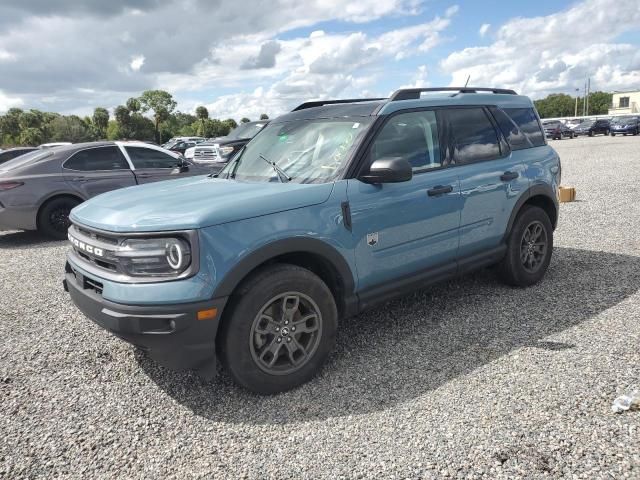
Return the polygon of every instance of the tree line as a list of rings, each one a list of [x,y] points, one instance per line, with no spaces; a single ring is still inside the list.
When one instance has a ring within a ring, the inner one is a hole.
[[[576,98],[566,94],[552,94],[542,99],[534,101],[535,106],[541,118],[570,117],[575,116],[576,112]],[[588,95],[588,115],[606,115],[612,102],[612,94],[600,91],[593,92]],[[583,116],[584,97],[577,97],[577,116]]]
[[[4,115],[0,115],[0,145],[8,146],[27,145],[36,145],[52,142],[70,142],[75,143],[100,140],[130,140],[153,141],[161,143],[175,136],[199,136],[209,138],[226,135],[239,124],[232,118],[223,120],[211,118],[206,107],[200,106],[195,110],[195,115],[176,111],[177,104],[170,93],[162,90],[147,90],[139,97],[133,97],[115,108],[112,117],[107,109],[102,107],[95,108],[92,116],[64,115],[32,109],[11,108]],[[250,118],[241,118],[240,123],[250,122]],[[267,114],[261,114],[260,120],[268,119]]]

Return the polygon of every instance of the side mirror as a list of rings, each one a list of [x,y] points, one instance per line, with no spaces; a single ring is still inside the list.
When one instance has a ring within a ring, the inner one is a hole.
[[[369,172],[359,177],[361,181],[372,184],[395,183],[408,181],[412,179],[412,168],[408,161],[400,157],[391,157],[375,160],[370,167]]]

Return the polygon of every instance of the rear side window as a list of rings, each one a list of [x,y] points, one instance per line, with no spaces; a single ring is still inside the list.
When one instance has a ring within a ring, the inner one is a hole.
[[[441,163],[436,116],[433,111],[419,111],[399,114],[390,118],[377,136],[371,148],[371,162],[382,158],[401,157],[407,160],[411,165],[414,172],[441,167]]]
[[[466,164],[499,158],[501,154],[497,132],[483,108],[457,108],[443,111],[451,149],[451,157],[454,164]]]
[[[490,109],[502,133],[507,140],[512,150],[518,150],[533,147],[533,145],[510,117],[505,112],[498,108],[491,107]]]
[[[133,147],[127,146],[125,148],[136,170],[137,169],[160,168],[175,168],[180,162],[178,159],[168,154],[158,150],[142,147]]]
[[[536,115],[532,108],[505,108],[504,110],[519,128],[526,136],[533,146],[538,146],[545,145],[545,136],[542,131]]]
[[[117,146],[107,146],[88,149],[78,152],[68,159],[64,164],[64,168],[79,171],[100,171],[130,169],[127,162]]]

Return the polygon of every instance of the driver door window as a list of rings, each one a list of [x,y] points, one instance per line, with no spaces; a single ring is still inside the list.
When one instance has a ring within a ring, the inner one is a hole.
[[[376,138],[371,148],[371,162],[382,158],[401,157],[410,163],[415,173],[442,167],[439,143],[436,115],[434,111],[419,111],[395,115],[388,120]]]

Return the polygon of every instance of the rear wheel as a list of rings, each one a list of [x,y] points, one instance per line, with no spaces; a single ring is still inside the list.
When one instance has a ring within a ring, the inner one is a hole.
[[[547,213],[541,208],[534,206],[524,206],[515,221],[507,242],[507,253],[499,265],[498,270],[503,280],[510,285],[519,286],[528,286],[539,282],[543,277],[550,263],[553,247],[553,228]]]
[[[69,214],[73,208],[81,203],[78,199],[71,197],[59,197],[50,200],[41,207],[38,216],[38,229],[42,234],[55,239],[62,240],[67,238],[67,231],[70,225]]]
[[[236,382],[246,388],[258,393],[271,394],[289,390],[310,380],[325,362],[334,345],[337,326],[337,309],[332,293],[321,279],[306,269],[292,265],[279,264],[266,268],[252,277],[241,287],[231,306],[231,316],[223,322],[219,344],[222,363]]]

